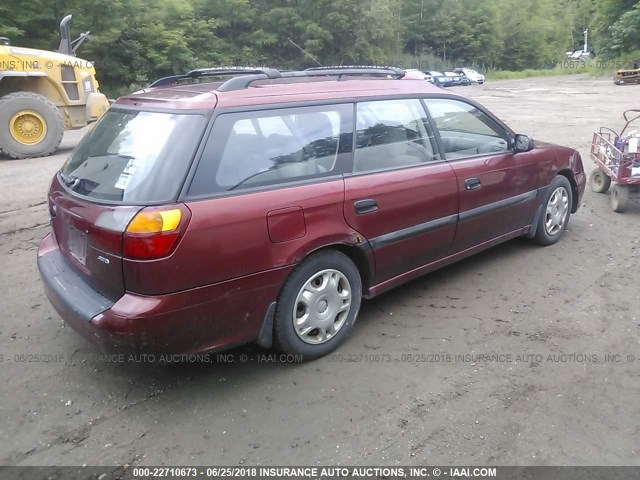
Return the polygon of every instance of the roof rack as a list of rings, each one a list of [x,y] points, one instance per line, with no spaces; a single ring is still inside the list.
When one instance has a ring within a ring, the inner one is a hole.
[[[281,78],[281,74],[278,70],[269,68],[232,67],[224,67],[220,68],[208,68],[192,70],[185,74],[169,76],[158,79],[149,85],[148,88],[170,85],[174,85],[181,80],[195,80],[202,77],[213,77],[228,76],[249,75],[254,76],[259,75],[264,78]]]
[[[335,66],[317,67],[307,68],[304,72],[309,72],[320,75],[382,75],[386,77],[390,75],[395,77],[402,78],[405,74],[405,70],[399,68],[387,66],[372,66],[362,65],[360,66]]]
[[[182,75],[175,75],[162,78],[150,84],[148,88],[175,84],[181,80],[195,80],[201,77],[234,76],[222,84],[216,90],[222,92],[247,89],[253,82],[261,80],[283,78],[293,78],[327,76],[337,76],[339,81],[345,80],[350,76],[358,75],[367,76],[380,76],[398,78],[404,77],[406,71],[393,67],[363,66],[331,66],[329,67],[315,67],[300,71],[281,71],[269,68],[238,68],[234,67],[224,68],[214,68],[194,70]]]

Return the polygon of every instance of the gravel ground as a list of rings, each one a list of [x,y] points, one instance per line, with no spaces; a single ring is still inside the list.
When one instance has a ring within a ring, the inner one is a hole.
[[[44,296],[35,261],[37,243],[49,231],[45,195],[51,178],[83,132],[67,133],[59,156],[28,160],[1,160],[0,251],[3,269],[0,289],[0,465],[288,465],[295,464],[368,465],[437,464],[546,465],[640,465],[640,374],[639,266],[640,262],[640,200],[623,215],[611,211],[607,196],[588,191],[562,242],[544,249],[519,239],[412,282],[364,304],[354,334],[336,354],[305,364],[281,362],[277,354],[252,347],[237,349],[209,364],[186,364],[161,367],[103,357],[64,324]],[[572,77],[490,82],[482,86],[460,87],[456,91],[480,101],[519,132],[580,149],[587,170],[594,168],[588,157],[592,132],[602,125],[620,129],[623,110],[640,104],[640,86],[615,87],[611,81]],[[476,356],[487,352],[501,355],[492,362]]]

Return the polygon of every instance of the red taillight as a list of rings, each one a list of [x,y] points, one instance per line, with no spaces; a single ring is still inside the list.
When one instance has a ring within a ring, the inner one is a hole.
[[[190,217],[190,211],[183,205],[178,205],[172,208],[167,207],[159,208],[152,207],[143,209],[132,218],[125,230],[123,240],[123,257],[138,259],[153,259],[162,257],[171,253],[185,229]]]

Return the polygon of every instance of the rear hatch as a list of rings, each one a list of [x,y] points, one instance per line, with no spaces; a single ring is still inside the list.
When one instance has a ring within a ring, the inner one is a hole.
[[[178,196],[206,123],[205,115],[194,113],[167,113],[113,108],[106,113],[91,132],[87,134],[53,180],[49,195],[49,204],[54,235],[61,250],[70,264],[98,291],[107,297],[115,300],[125,292],[123,269],[124,231],[137,213],[161,205],[173,204]]]

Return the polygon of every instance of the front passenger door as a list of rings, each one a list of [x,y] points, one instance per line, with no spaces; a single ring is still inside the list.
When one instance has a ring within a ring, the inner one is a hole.
[[[515,153],[511,150],[512,134],[486,113],[471,103],[457,99],[427,99],[426,104],[438,131],[443,153],[456,174],[460,201],[459,221],[452,254],[516,232],[530,224],[540,203],[537,190],[538,182],[537,166],[530,152]]]
[[[456,177],[450,165],[441,158],[424,108],[419,99],[398,99],[357,103],[357,109],[353,173],[345,175],[345,193],[344,216],[348,224],[367,239],[372,247],[376,266],[375,283],[379,284],[446,256],[454,239],[458,210],[458,195]]]

